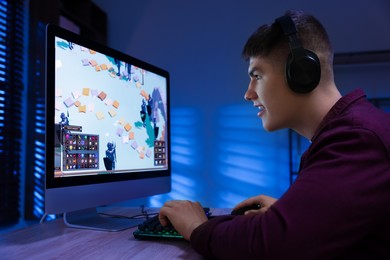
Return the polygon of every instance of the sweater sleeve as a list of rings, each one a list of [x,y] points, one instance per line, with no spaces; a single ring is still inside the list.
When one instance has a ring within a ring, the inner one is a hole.
[[[211,243],[210,239],[212,238],[211,234],[215,227],[217,225],[223,222],[232,220],[234,216],[230,215],[224,215],[226,216],[221,216],[215,217],[204,223],[196,228],[191,235],[190,239],[192,247],[200,254],[208,259],[212,259],[214,258],[209,247]]]
[[[383,224],[384,208],[389,208],[383,203],[390,200],[389,193],[386,187],[390,186],[389,170],[388,161],[384,160],[384,152],[378,139],[369,132],[358,130],[350,130],[347,137],[336,134],[330,134],[316,144],[311,153],[304,163],[299,177],[286,193],[264,214],[236,216],[227,216],[217,217],[206,222],[193,231],[190,240],[193,247],[197,252],[210,259],[330,259],[335,257],[353,246],[373,230],[379,228]]]

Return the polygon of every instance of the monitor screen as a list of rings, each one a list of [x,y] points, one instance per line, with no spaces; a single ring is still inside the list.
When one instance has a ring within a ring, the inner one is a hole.
[[[48,25],[46,39],[46,168],[45,213],[67,213],[69,218],[64,221],[70,221],[69,213],[115,202],[169,192],[171,180],[169,110],[169,73],[163,69],[82,37],[54,25]]]

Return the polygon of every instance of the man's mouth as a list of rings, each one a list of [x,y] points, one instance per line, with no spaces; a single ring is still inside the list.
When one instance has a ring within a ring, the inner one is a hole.
[[[259,110],[258,114],[256,114],[260,117],[263,113],[265,111],[265,107],[262,105],[256,105],[256,106]]]
[[[261,105],[256,107],[258,108],[260,112],[264,110],[265,109],[264,106]]]

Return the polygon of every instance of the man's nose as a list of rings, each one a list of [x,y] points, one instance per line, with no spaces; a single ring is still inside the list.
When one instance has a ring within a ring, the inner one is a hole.
[[[244,95],[245,100],[249,101],[254,100],[256,100],[258,97],[256,91],[255,92],[253,84],[250,83],[247,90]]]

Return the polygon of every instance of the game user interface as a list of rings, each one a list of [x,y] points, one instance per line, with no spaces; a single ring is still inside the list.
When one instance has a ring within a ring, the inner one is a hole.
[[[55,150],[54,177],[80,176],[87,175],[112,174],[125,172],[158,170],[167,168],[167,153],[166,149],[167,135],[167,79],[160,75],[129,63],[57,37],[55,41]]]

